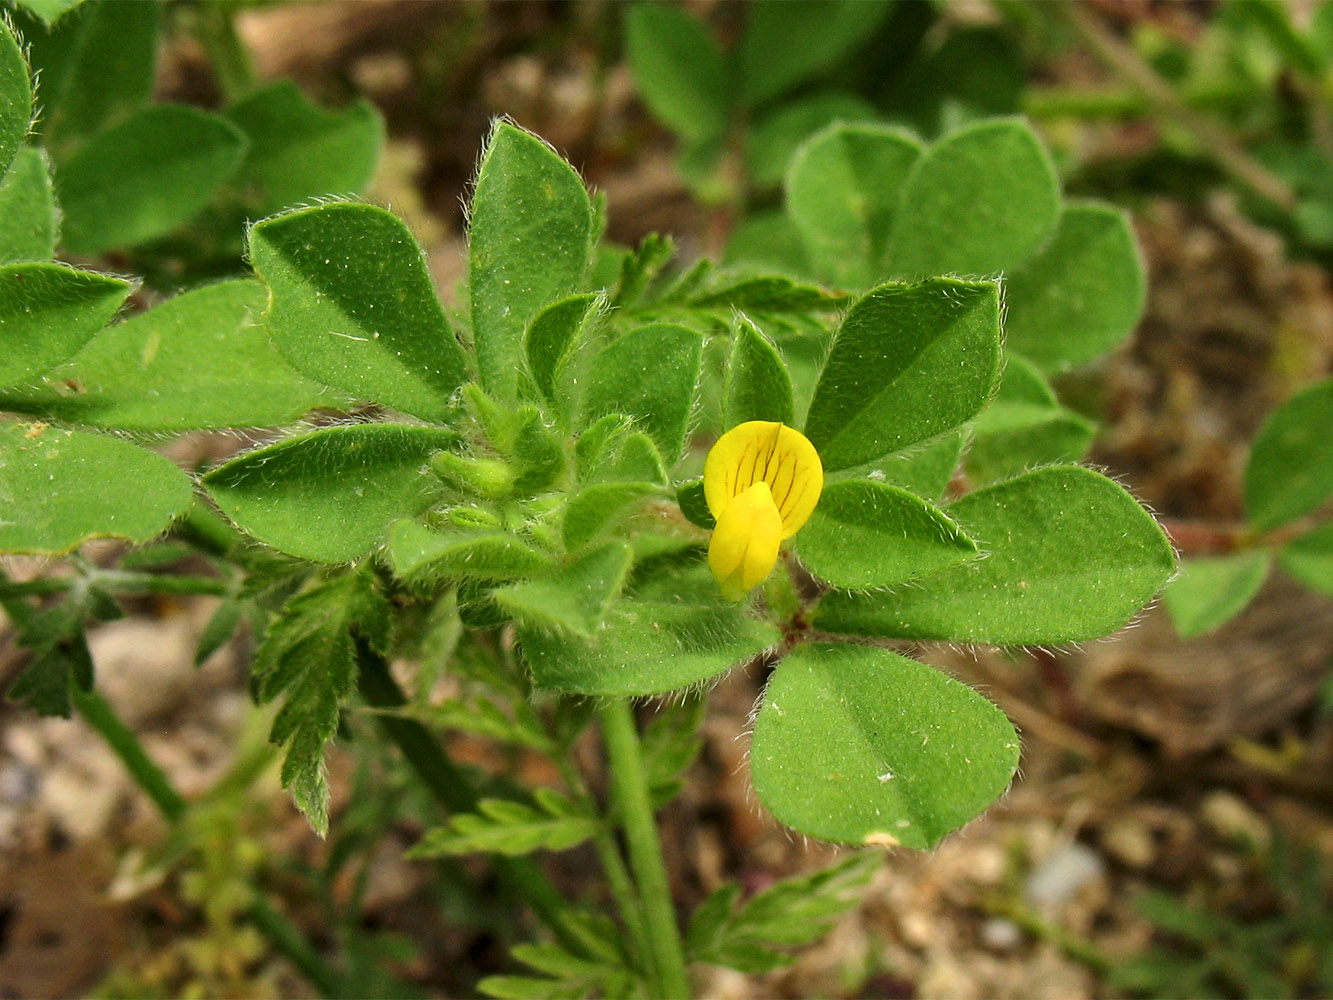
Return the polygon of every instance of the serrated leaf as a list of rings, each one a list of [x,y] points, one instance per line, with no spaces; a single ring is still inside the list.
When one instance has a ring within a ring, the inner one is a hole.
[[[891,5],[887,0],[796,0],[759,0],[748,7],[746,25],[737,52],[742,95],[747,104],[756,105],[780,95],[833,63],[871,35],[884,19]]]
[[[379,402],[427,420],[446,421],[452,414],[451,397],[466,378],[463,356],[434,290],[423,253],[406,226],[388,211],[365,204],[335,202],[286,214],[258,223],[250,232],[250,257],[257,273],[271,289],[272,302],[266,324],[276,346],[297,370],[319,382],[362,399]]]
[[[37,612],[21,601],[6,602],[5,609],[17,630],[19,645],[32,651],[32,657],[6,693],[7,701],[24,705],[44,716],[69,717],[71,710],[71,693],[75,687],[88,691],[93,685],[94,667],[87,645],[84,624],[89,611],[86,601],[71,597],[51,607]]]
[[[707,898],[695,913],[685,941],[689,960],[727,966],[753,974],[763,974],[792,963],[797,956],[781,949],[810,944],[826,934],[838,917],[859,905],[871,879],[884,863],[881,854],[856,854],[820,871],[785,878],[746,901],[737,912],[735,905],[741,890],[734,884],[724,885]]]
[[[1006,790],[1019,759],[1019,738],[1000,709],[965,685],[920,662],[881,649],[834,644],[800,646],[779,663],[768,684],[754,727],[751,766],[756,792],[778,820],[807,835],[841,842],[928,848],[976,816]]]
[[[0,386],[10,386],[35,379],[56,364],[75,354],[115,315],[133,288],[127,281],[54,263],[30,262],[0,266]]]
[[[482,387],[497,400],[509,401],[515,396],[524,332],[530,320],[545,306],[578,290],[589,263],[593,221],[592,205],[581,179],[573,168],[540,139],[503,120],[496,125],[483,153],[470,213],[469,283],[475,345]]]
[[[973,434],[966,461],[967,471],[974,483],[982,484],[1013,476],[1041,465],[1074,462],[1083,458],[1095,434],[1095,427],[1091,422],[1060,405],[1053,392],[1034,367],[1016,356],[1010,354],[998,392],[972,424]]]
[[[453,447],[458,436],[442,429],[386,424],[363,424],[320,429],[245,454],[207,473],[202,482],[221,510],[245,532],[279,550],[301,558],[330,563],[352,560],[380,544],[393,521],[421,513],[436,500],[437,480],[423,472],[430,454]]]
[[[19,150],[7,174],[0,178],[0,264],[51,259],[54,255],[58,232],[57,215],[48,163],[43,152],[35,148],[24,148]]]
[[[1326,379],[1299,392],[1269,416],[1255,438],[1244,476],[1245,505],[1251,522],[1257,530],[1268,531],[1288,523],[1316,509],[1333,493],[1333,436],[1327,430],[1333,426],[1333,379]]]
[[[1182,639],[1191,639],[1217,629],[1241,612],[1257,594],[1269,572],[1272,557],[1266,550],[1255,550],[1217,557],[1188,559],[1182,563],[1179,574],[1166,588],[1163,595],[1164,603],[1176,630]]]
[[[410,858],[424,858],[480,852],[488,852],[511,856],[525,855],[537,850],[557,851],[572,848],[595,835],[600,827],[597,818],[587,814],[568,798],[550,789],[539,789],[535,794],[535,805],[500,799],[484,799],[478,805],[477,812],[456,814],[447,826],[431,830],[407,853]]]
[[[57,0],[38,13],[51,27],[44,32],[39,29],[28,33],[33,55],[33,65],[39,76],[42,117],[39,126],[43,139],[59,164],[82,140],[114,124],[146,103],[152,94],[163,5],[156,0],[93,0],[80,4],[74,17],[58,16],[76,5]]]
[[[247,205],[253,217],[262,216],[316,196],[328,194],[354,194],[363,190],[372,177],[384,139],[384,123],[372,104],[362,99],[334,112],[310,102],[293,82],[285,79],[258,90],[228,109],[225,115],[246,135],[251,146],[235,181],[247,191]]]
[[[801,146],[792,160],[786,178],[786,211],[803,237],[810,260],[815,262],[820,274],[849,288],[864,288],[887,276],[882,265],[888,238],[906,179],[923,153],[923,144],[902,130],[875,124],[837,124],[818,133]]]
[[[325,745],[336,732],[342,702],[349,696],[357,673],[354,635],[379,636],[387,629],[388,608],[369,575],[351,574],[325,582],[294,597],[269,627],[256,654],[254,669],[255,689],[260,700],[265,702],[285,693],[284,703],[274,720],[269,740],[287,747],[281,771],[282,782],[319,835],[327,833],[329,792],[323,758]]]
[[[557,390],[557,376],[590,323],[604,308],[605,300],[597,294],[583,294],[564,299],[547,307],[537,314],[527,328],[524,338],[524,351],[529,372],[538,390],[548,403],[557,404],[563,400],[563,394]]]
[[[389,555],[396,574],[405,578],[421,580],[439,580],[464,577],[488,580],[508,580],[521,578],[552,568],[552,560],[513,535],[501,532],[483,533],[457,531],[447,532],[432,531],[410,519],[395,524],[389,536]]]
[[[742,316],[737,319],[724,387],[723,423],[726,428],[751,420],[779,422],[790,426],[793,422],[793,401],[791,381],[778,350],[747,317]]]
[[[704,566],[698,564],[687,571],[661,578],[651,592],[634,594],[611,605],[604,625],[593,638],[583,639],[522,625],[519,632],[523,651],[537,687],[583,695],[640,696],[684,688],[720,674],[733,665],[776,643],[779,633],[771,626],[746,618],[738,606],[721,600],[714,582]]]
[[[168,459],[117,438],[53,428],[40,424],[0,424],[0,551],[62,554],[93,537],[117,537],[140,543],[160,533],[189,504],[192,491],[190,479]]]
[[[1072,465],[1043,468],[972,493],[944,509],[977,542],[985,557],[923,577],[910,586],[882,594],[832,592],[822,600],[814,617],[820,629],[835,632],[1008,645],[1074,642],[1101,637],[1123,626],[1142,608],[1173,573],[1176,561],[1169,541],[1151,516],[1116,483],[1090,470]]]
[[[28,132],[32,114],[33,94],[28,65],[7,21],[0,23],[0,177],[7,171]]]
[[[589,553],[567,566],[541,578],[492,591],[492,599],[521,622],[536,627],[558,628],[579,637],[590,637],[600,628],[610,604],[618,595],[631,565],[632,553],[625,543],[611,543]]]
[[[1095,202],[1073,202],[1066,204],[1053,234],[1041,249],[1006,277],[1006,344],[1049,372],[1091,361],[1118,345],[1133,329],[1142,314],[1146,296],[1146,275],[1127,214],[1109,205]]]
[[[877,111],[869,102],[854,94],[832,91],[825,91],[794,99],[777,106],[772,113],[756,120],[746,136],[745,163],[752,183],[760,189],[780,185],[797,150],[807,138],[836,122],[868,122],[877,118]]]
[[[1284,571],[1308,587],[1325,594],[1333,595],[1333,521],[1326,521],[1313,530],[1290,541],[1279,551],[1279,564]]]
[[[720,48],[705,25],[681,8],[659,3],[637,3],[626,10],[626,58],[643,99],[655,117],[682,138],[694,144],[719,139],[726,130],[729,111],[728,75]]]
[[[193,107],[163,104],[144,108],[119,124],[92,137],[58,168],[55,179],[57,195],[63,214],[62,241],[66,250],[80,254],[97,254],[110,249],[129,247],[170,232],[199,214],[236,172],[249,145],[241,131],[225,119]]]
[[[947,515],[915,494],[895,486],[867,480],[850,480],[827,485],[820,497],[818,506],[795,540],[799,556],[814,575],[836,587],[859,589],[893,586],[977,557],[977,544]]]
[[[213,428],[274,426],[292,422],[316,406],[337,404],[341,399],[299,375],[274,349],[259,318],[267,300],[264,287],[254,280],[235,280],[195,289],[169,299],[154,308],[97,334],[70,360],[47,373],[40,388],[0,394],[0,402],[12,409],[49,414],[92,426],[145,431],[176,431]]]
[[[886,273],[913,279],[942,274],[985,276],[1015,269],[1044,243],[1055,228],[1060,210],[1060,186],[1048,154],[1028,125],[1017,119],[986,120],[957,130],[934,144],[916,163],[901,191],[900,209],[895,215],[888,244]]]
[[[493,701],[485,698],[472,698],[467,701],[452,700],[420,709],[410,710],[411,715],[430,727],[445,732],[459,730],[484,736],[507,744],[534,749],[546,753],[556,753],[556,746],[546,733],[535,713],[526,701],[520,699],[511,706],[512,716]]]
[[[843,319],[817,385],[807,416],[805,432],[818,451],[827,472],[865,463],[948,431],[974,416],[989,398],[997,378],[1000,352],[1000,312],[998,287],[993,282],[969,282],[940,278],[916,284],[888,284],[872,290],[854,304]]]
[[[673,464],[681,453],[700,369],[703,339],[701,335],[683,326],[666,322],[637,327],[597,353],[584,380],[586,386],[582,409],[585,424],[606,414],[623,414],[632,418],[653,440],[668,465]]]

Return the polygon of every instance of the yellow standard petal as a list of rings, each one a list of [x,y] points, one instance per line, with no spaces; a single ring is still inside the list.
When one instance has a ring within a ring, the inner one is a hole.
[[[719,517],[711,539],[708,556],[710,569],[719,583],[724,597],[732,601],[739,601],[770,574],[776,562],[782,538],[782,524],[779,510],[767,483],[760,480],[729,501]]]
[[[711,514],[720,521],[729,503],[757,482],[766,483],[780,515],[783,539],[791,537],[803,526],[815,508],[822,490],[823,474],[822,464],[814,447],[802,433],[778,422],[750,421],[736,426],[720,437],[707,456],[704,474],[705,497]]]

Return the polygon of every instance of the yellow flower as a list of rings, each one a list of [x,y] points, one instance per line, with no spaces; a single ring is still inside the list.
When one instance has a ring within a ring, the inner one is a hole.
[[[709,566],[727,600],[738,601],[769,575],[776,563],[781,541],[792,536],[805,524],[818,502],[823,483],[823,466],[812,444],[803,434],[778,422],[750,421],[736,426],[720,437],[707,456],[704,474],[705,500],[717,523],[709,547]]]

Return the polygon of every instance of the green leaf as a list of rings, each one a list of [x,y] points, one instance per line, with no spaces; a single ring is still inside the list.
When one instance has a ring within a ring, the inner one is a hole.
[[[721,138],[727,127],[730,103],[727,71],[721,50],[705,25],[681,8],[661,3],[636,3],[626,11],[626,57],[642,97],[655,117],[688,142],[701,143]]]
[[[46,157],[41,150],[33,148],[20,149],[8,172],[0,181],[0,264],[24,261],[49,260],[54,256],[58,227],[52,184]]]
[[[819,629],[835,632],[1008,645],[1074,642],[1101,637],[1125,625],[1152,597],[1175,570],[1175,555],[1164,533],[1148,513],[1116,483],[1086,468],[1060,465],[1041,469],[969,494],[945,509],[978,544],[987,557],[943,570],[896,591],[880,594],[834,592],[824,597],[815,614]]]
[[[442,429],[386,424],[362,424],[321,429],[246,453],[207,473],[202,482],[221,510],[245,532],[281,551],[305,559],[333,563],[354,559],[381,544],[392,521],[421,513],[437,499],[437,481],[423,472],[430,454],[455,446],[458,436]]]
[[[708,507],[702,477],[681,483],[677,488],[677,501],[682,513],[689,521],[697,526],[712,531],[716,526],[716,521]]]
[[[1301,391],[1270,415],[1256,436],[1244,476],[1245,503],[1252,525],[1260,531],[1272,530],[1315,510],[1333,493],[1333,436],[1327,430],[1333,426],[1333,379],[1327,379]]]
[[[592,322],[601,315],[605,307],[605,298],[596,294],[581,294],[562,300],[543,309],[531,322],[524,337],[524,348],[529,372],[539,392],[548,403],[559,405],[565,402],[556,381],[564,365]]]
[[[1253,550],[1219,557],[1189,559],[1182,563],[1179,574],[1163,591],[1164,604],[1181,639],[1191,639],[1217,629],[1240,613],[1257,594],[1269,572],[1272,557],[1266,550]]]
[[[46,375],[44,389],[0,395],[0,403],[12,408],[54,414],[65,419],[96,426],[145,431],[175,431],[210,428],[270,426],[290,423],[318,405],[334,405],[340,400],[299,375],[274,351],[259,317],[267,301],[264,287],[254,280],[234,280],[191,290],[96,335],[78,354]]]
[[[765,313],[810,312],[833,312],[845,302],[845,296],[811,284],[798,282],[780,275],[761,275],[737,278],[729,277],[722,283],[690,298],[689,305],[695,308],[722,308]]]
[[[116,537],[142,543],[160,533],[191,501],[191,480],[169,460],[120,439],[53,428],[40,424],[0,424],[0,551],[62,554],[93,537]]]
[[[741,316],[737,319],[724,389],[723,410],[724,427],[729,428],[753,420],[781,422],[789,426],[793,424],[793,405],[791,381],[781,357],[776,348],[747,317]]]
[[[586,387],[582,410],[585,423],[607,414],[619,413],[633,418],[651,438],[669,466],[680,456],[700,370],[703,340],[700,334],[677,324],[655,323],[634,329],[599,352],[583,380]]]
[[[0,265],[0,386],[9,386],[31,380],[77,352],[115,315],[133,288],[127,281],[52,263],[35,263]]]
[[[456,814],[447,826],[428,831],[421,841],[408,852],[407,857],[415,859],[484,852],[513,856],[525,855],[537,850],[565,851],[591,838],[598,832],[599,822],[567,797],[551,789],[542,788],[534,793],[535,805],[501,799],[484,799],[478,805],[476,813]]]
[[[585,187],[575,170],[540,139],[503,120],[496,125],[483,154],[470,213],[470,288],[474,338],[482,387],[501,402],[514,398],[524,331],[531,319],[545,306],[578,290],[588,265],[593,234],[593,209]]]
[[[452,415],[451,396],[467,378],[462,354],[434,290],[423,253],[405,225],[389,212],[374,206],[354,203],[331,203],[282,215],[255,225],[250,233],[250,257],[257,273],[271,287],[272,303],[267,319],[269,332],[281,353],[303,374],[359,398],[381,403],[427,420],[444,421]]]
[[[746,26],[738,48],[739,69],[742,95],[747,104],[756,105],[776,97],[833,64],[875,31],[891,7],[888,0],[759,0],[748,7]]]
[[[82,595],[76,593],[50,607],[37,611],[22,600],[4,601],[4,608],[18,633],[18,645],[31,651],[31,658],[7,692],[6,700],[24,705],[42,715],[69,718],[71,711],[71,693],[77,687],[86,691],[93,687],[94,667],[86,642],[85,620],[89,617],[93,590],[85,590]]]
[[[92,137],[56,171],[56,191],[64,215],[63,242],[68,252],[94,255],[110,249],[129,247],[166,234],[199,214],[235,173],[248,148],[244,135],[226,119],[189,106],[157,105],[143,109],[121,123]]]
[[[618,595],[625,582],[632,560],[631,550],[625,543],[614,542],[590,552],[568,566],[541,578],[494,590],[491,598],[519,621],[537,627],[553,627],[581,637],[591,637],[602,624],[610,604]]]
[[[746,136],[745,162],[752,184],[759,188],[774,187],[782,183],[785,173],[797,150],[806,139],[835,122],[869,122],[877,117],[875,107],[859,96],[835,91],[825,91],[782,103],[770,114],[755,121]]]
[[[315,196],[330,194],[353,194],[362,191],[372,178],[384,139],[384,123],[372,104],[361,99],[338,111],[329,111],[309,101],[293,81],[283,80],[252,93],[227,111],[226,116],[245,134],[250,144],[249,152],[235,180],[246,189],[251,216],[263,216]]]
[[[746,618],[739,606],[723,601],[705,566],[698,564],[687,571],[655,579],[658,585],[612,604],[603,625],[592,638],[583,639],[532,626],[519,626],[520,641],[536,687],[576,694],[616,696],[641,696],[680,689],[707,680],[776,643],[779,634],[772,626]]]
[[[803,144],[792,160],[786,178],[786,211],[803,237],[810,260],[834,281],[852,288],[863,288],[885,277],[882,260],[905,182],[924,151],[920,142],[902,130],[875,124],[834,124]]]
[[[28,11],[49,25],[59,21],[66,14],[81,5],[86,0],[17,0],[18,6]]]
[[[577,551],[594,541],[616,521],[646,498],[661,493],[659,487],[651,482],[616,482],[595,483],[583,488],[570,498],[561,522],[562,540],[569,551]]]
[[[510,1000],[575,1000],[586,997],[632,997],[645,995],[643,984],[637,981],[626,954],[614,950],[607,954],[602,940],[588,941],[588,934],[582,934],[583,941],[602,961],[573,955],[554,943],[520,944],[511,949],[515,958],[552,978],[540,978],[524,976],[489,976],[478,982],[478,988],[484,995]]]
[[[1006,277],[1006,344],[1049,371],[1089,362],[1117,346],[1133,329],[1142,314],[1146,296],[1146,275],[1127,214],[1109,205],[1093,202],[1067,203],[1052,236],[1042,249]]]
[[[827,485],[810,520],[796,537],[797,553],[814,575],[836,587],[855,589],[884,587],[902,583],[976,557],[977,546],[947,515],[917,495],[899,487],[867,480],[848,480]]]
[[[1059,184],[1050,158],[1029,126],[1017,119],[1000,119],[966,126],[940,140],[919,159],[904,185],[888,244],[888,273],[914,279],[939,274],[990,275],[1015,269],[1045,242],[1056,225],[1060,210]]]
[[[832,471],[867,462],[953,429],[976,414],[991,395],[998,373],[1000,350],[1000,312],[998,287],[993,282],[970,282],[940,278],[913,285],[891,284],[874,289],[854,304],[843,319],[811,401],[805,432],[818,451],[826,470]]]
[[[724,263],[729,266],[807,277],[814,273],[801,233],[784,211],[770,210],[754,213],[743,220],[732,232],[724,256]]]
[[[1310,588],[1325,594],[1333,595],[1333,521],[1326,521],[1313,530],[1287,543],[1279,552],[1279,564],[1285,572]]]
[[[706,713],[707,700],[700,692],[666,702],[661,700],[654,706],[655,713],[645,729],[641,739],[644,774],[654,809],[659,810],[676,797],[684,786],[684,774],[703,749],[702,727]]]
[[[60,19],[59,25],[51,15],[56,10],[37,11],[52,26],[46,33],[36,29],[28,34],[33,64],[39,78],[39,97],[42,108],[41,134],[54,159],[61,165],[80,141],[120,121],[146,103],[152,94],[163,5],[155,0],[98,0],[81,4],[76,16]]]
[[[269,626],[255,657],[253,673],[258,700],[267,703],[285,691],[286,699],[274,721],[269,740],[288,747],[281,771],[282,782],[318,834],[327,833],[329,792],[323,759],[325,745],[336,733],[342,703],[350,693],[356,676],[355,633],[365,638],[384,634],[388,626],[388,606],[367,574],[350,574],[329,581],[295,596]]]
[[[927,443],[881,457],[873,462],[837,473],[842,478],[866,478],[873,481],[884,482],[907,489],[926,499],[934,501],[941,497],[952,480],[962,455],[967,436],[961,429]]]
[[[435,532],[411,520],[404,520],[394,525],[389,537],[389,556],[395,571],[402,578],[429,581],[464,578],[491,580],[507,580],[525,577],[552,568],[550,559],[513,535],[501,532],[480,533],[460,531]]]
[[[28,65],[7,21],[0,21],[0,177],[7,171],[28,132],[32,116],[33,92]]]
[[[982,484],[1013,476],[1040,465],[1075,462],[1083,458],[1095,434],[1095,427],[1091,422],[1060,405],[1053,392],[1035,368],[1015,355],[1009,355],[998,393],[973,422],[973,439],[967,455],[967,470],[974,483]]]
[[[778,820],[809,836],[849,843],[928,848],[975,817],[1006,790],[1019,760],[1019,740],[1011,724],[997,707],[965,685],[924,664],[886,650],[838,644],[800,646],[779,663],[765,690],[763,705],[755,719],[751,763],[754,786],[762,801]]]
[[[884,864],[882,856],[875,853],[853,854],[825,869],[780,880],[745,902],[737,911],[735,904],[741,889],[732,882],[715,891],[695,912],[685,941],[689,960],[731,967],[752,974],[764,974],[795,962],[797,956],[782,949],[810,944],[827,934],[839,917],[860,905],[871,879]]]

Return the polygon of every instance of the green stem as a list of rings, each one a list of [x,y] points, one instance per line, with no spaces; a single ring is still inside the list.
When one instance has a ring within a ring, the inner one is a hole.
[[[207,2],[198,5],[196,12],[196,36],[206,51],[225,104],[230,105],[247,95],[255,86],[257,79],[251,59],[236,30],[234,5]]]
[[[599,710],[610,771],[612,800],[624,829],[630,860],[639,887],[643,923],[647,930],[657,977],[657,996],[683,998],[691,996],[679,932],[658,832],[653,813],[637,729],[629,700],[611,700]]]
[[[89,574],[89,582],[111,592],[183,595],[226,596],[234,592],[234,587],[226,581],[215,577],[141,573],[117,570],[96,570]]]
[[[479,801],[468,780],[446,755],[437,739],[419,722],[399,715],[379,714],[377,720],[381,729],[398,748],[412,769],[435,798],[450,812],[474,812]],[[569,926],[564,917],[566,907],[562,897],[532,861],[526,858],[495,857],[492,862],[497,873],[517,896],[525,900],[539,919],[546,925],[565,948],[579,955],[588,956],[587,946]],[[363,641],[358,640],[358,686],[365,701],[373,708],[394,709],[407,704],[407,698],[389,673],[386,661]]]
[[[71,700],[81,715],[105,740],[126,767],[132,778],[169,822],[178,823],[188,808],[188,802],[174,787],[166,775],[148,756],[135,733],[115,712],[111,705],[95,690],[86,691],[72,684]],[[302,935],[299,930],[276,910],[263,896],[256,893],[247,914],[275,948],[297,967],[324,996],[337,996],[341,994],[339,977]]]

